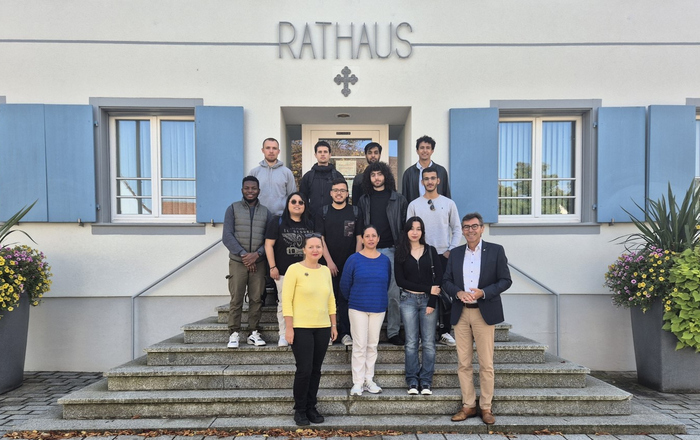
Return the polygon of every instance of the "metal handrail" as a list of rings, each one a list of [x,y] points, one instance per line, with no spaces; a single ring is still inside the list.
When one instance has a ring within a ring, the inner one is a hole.
[[[157,280],[139,292],[131,296],[131,352],[132,360],[136,358],[135,351],[136,341],[135,343],[136,334],[135,311],[135,300],[149,290],[174,274],[222,242],[222,238],[218,240],[193,256],[186,261]]]
[[[551,294],[555,296],[555,308],[556,312],[555,323],[556,349],[556,355],[559,356],[560,348],[560,308],[559,293],[548,287],[521,269],[515,266],[509,262],[508,265],[526,278],[540,287],[544,290]]]

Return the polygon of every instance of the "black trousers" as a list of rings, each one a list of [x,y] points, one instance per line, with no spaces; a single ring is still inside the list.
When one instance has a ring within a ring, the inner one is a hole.
[[[439,313],[438,326],[436,334],[436,339],[440,339],[441,335],[445,333],[450,333],[452,328],[451,321],[451,306],[446,310],[441,306],[439,304],[437,312]],[[444,257],[441,253],[439,256],[442,265],[443,273],[447,265],[448,259]],[[439,299],[437,303],[440,303]]]
[[[338,276],[332,278],[333,287],[335,300],[336,300],[338,335],[338,340],[342,339],[343,336],[350,335],[350,324],[348,312],[348,301],[342,294],[340,288],[340,280],[342,275],[342,271],[339,271]]]
[[[294,410],[304,411],[315,407],[317,403],[317,397],[320,381],[322,364],[327,350],[331,332],[330,327],[320,328],[295,328],[292,349],[296,363],[296,371],[294,380],[293,391],[295,401]]]

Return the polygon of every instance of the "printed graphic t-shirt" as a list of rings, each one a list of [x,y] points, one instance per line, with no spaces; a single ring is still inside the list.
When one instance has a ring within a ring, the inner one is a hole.
[[[313,231],[306,227],[300,222],[296,222],[290,219],[287,221],[282,220],[280,225],[280,216],[274,216],[269,222],[266,229],[266,239],[275,239],[274,250],[275,263],[280,275],[284,276],[289,266],[294,263],[302,261],[304,257],[302,245],[304,239],[304,235],[313,232]]]

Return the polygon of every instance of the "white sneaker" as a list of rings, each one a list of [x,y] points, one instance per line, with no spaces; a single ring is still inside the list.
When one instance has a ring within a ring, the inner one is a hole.
[[[440,338],[440,343],[444,345],[451,346],[456,346],[456,342],[454,338],[449,334],[451,333],[443,333]]]
[[[351,336],[349,335],[345,335],[344,337],[343,335],[342,341],[341,341],[344,346],[351,346],[353,345],[353,341]]]
[[[289,346],[289,344],[286,340],[284,336],[280,336],[279,338],[278,345],[280,347],[285,347]]]
[[[365,382],[363,388],[364,391],[367,391],[373,394],[377,394],[382,392],[382,388],[377,385],[377,384],[370,380],[366,381]]]
[[[265,346],[266,342],[262,339],[258,331],[254,329],[250,334],[247,339],[247,343],[251,345],[260,346]]]
[[[239,346],[239,336],[238,332],[234,332],[230,335],[229,340],[227,346],[229,348],[238,348]]]
[[[363,392],[363,388],[362,384],[354,384],[350,391],[350,395],[352,396],[356,395],[357,396],[361,396]]]

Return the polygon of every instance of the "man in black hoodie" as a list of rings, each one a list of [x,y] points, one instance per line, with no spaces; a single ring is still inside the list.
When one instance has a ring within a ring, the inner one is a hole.
[[[342,174],[335,169],[334,165],[330,163],[331,156],[329,143],[325,141],[318,141],[314,147],[314,154],[317,160],[317,164],[313,165],[312,169],[303,175],[300,184],[300,191],[309,202],[309,211],[313,218],[321,213],[322,206],[332,203],[331,191],[333,179],[342,178]]]

